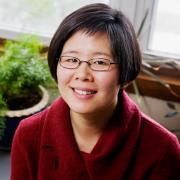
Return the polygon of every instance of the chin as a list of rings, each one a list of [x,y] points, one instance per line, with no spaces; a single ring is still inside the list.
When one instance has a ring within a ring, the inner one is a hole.
[[[91,105],[91,107],[87,105],[82,105],[78,104],[74,105],[70,104],[72,105],[69,105],[71,111],[81,114],[87,114],[94,113],[98,110],[93,106],[93,108]]]

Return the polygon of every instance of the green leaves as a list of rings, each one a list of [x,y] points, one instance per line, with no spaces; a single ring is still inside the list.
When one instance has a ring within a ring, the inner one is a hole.
[[[53,81],[52,80],[48,67],[46,60],[43,59],[40,52],[42,45],[38,39],[34,36],[29,35],[21,37],[19,41],[15,42],[16,41],[6,41],[4,48],[5,49],[4,53],[0,59],[0,96],[1,94],[0,100],[0,104],[8,106],[6,103],[6,99],[20,95],[26,94],[31,93],[33,89],[37,89],[39,84],[44,85]],[[1,107],[0,110],[1,112]]]
[[[0,91],[0,116],[4,115],[4,113],[7,108],[6,102],[4,98],[3,99],[3,95]]]
[[[4,134],[4,133],[6,126],[5,119],[4,118],[0,116],[0,140],[1,140]]]

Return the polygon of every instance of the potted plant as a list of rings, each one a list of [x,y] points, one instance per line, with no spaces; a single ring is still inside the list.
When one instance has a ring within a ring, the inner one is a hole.
[[[41,53],[42,45],[38,39],[34,36],[30,35],[26,35],[21,37],[19,41],[15,41],[9,40],[5,41],[5,43],[3,47],[4,51],[0,59],[0,147],[10,148],[12,139],[15,130],[21,119],[24,118],[41,110],[47,105],[48,101],[48,94],[46,90],[42,85],[45,85],[52,82],[47,63],[43,57]],[[10,120],[11,117],[14,120]]]

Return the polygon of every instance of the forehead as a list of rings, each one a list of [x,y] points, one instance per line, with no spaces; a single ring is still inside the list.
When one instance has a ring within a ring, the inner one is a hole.
[[[107,33],[103,32],[89,33],[88,32],[84,30],[80,30],[80,31],[75,32],[65,43],[62,50],[62,53],[78,53],[89,54],[102,53],[106,54],[111,57],[111,52],[109,40]]]
[[[84,58],[90,58],[94,57],[99,56],[110,59],[112,59],[112,55],[110,47],[111,47],[109,41],[107,34],[105,32],[87,33],[89,32],[84,30],[80,30],[76,32],[65,42],[65,43],[62,50],[61,55],[67,55],[79,57]]]

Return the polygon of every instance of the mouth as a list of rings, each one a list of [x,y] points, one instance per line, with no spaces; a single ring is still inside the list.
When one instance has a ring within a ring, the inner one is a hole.
[[[92,95],[97,93],[97,91],[91,90],[84,90],[80,89],[72,88],[74,92],[80,95]]]

